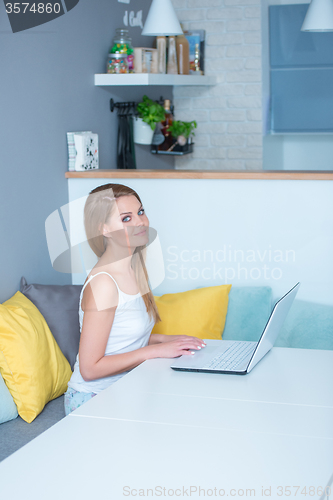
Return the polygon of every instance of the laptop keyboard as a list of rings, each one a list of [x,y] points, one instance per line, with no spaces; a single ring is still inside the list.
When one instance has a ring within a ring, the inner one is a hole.
[[[257,343],[242,342],[238,342],[233,344],[224,352],[219,354],[215,357],[208,363],[201,368],[208,369],[213,369],[232,370],[249,356],[254,350],[257,344]]]

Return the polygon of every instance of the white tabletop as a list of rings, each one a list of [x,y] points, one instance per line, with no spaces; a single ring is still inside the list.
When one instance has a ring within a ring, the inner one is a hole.
[[[99,398],[94,398],[89,401],[70,414],[71,418],[76,418],[80,416],[104,418],[115,420],[123,420],[135,422],[161,423],[188,427],[192,427],[192,432],[202,432],[209,428],[229,430],[253,431],[262,434],[278,434],[328,438],[332,439],[333,446],[333,408],[300,405],[267,403],[249,401],[227,400],[216,398],[206,398],[180,395],[156,394],[141,392],[124,394],[117,391],[103,391]]]
[[[169,367],[175,361],[171,359],[156,359],[148,360],[137,367],[103,392],[134,394],[145,392],[154,394],[194,396],[209,399],[214,398],[244,401],[287,404],[333,408],[333,351],[323,350],[280,348],[273,347],[253,369],[250,373],[243,375],[219,374],[175,371]],[[206,340],[208,346],[216,344],[220,341]],[[94,404],[98,405],[98,400],[94,399]]]
[[[204,495],[193,489],[190,496],[189,487],[216,490],[225,488],[225,496],[232,496],[231,488],[255,489],[256,497],[263,498],[262,489],[271,487],[270,499],[282,499],[280,487],[291,486],[291,496],[296,499],[319,498],[333,471],[333,351],[275,348],[246,376],[177,372],[171,369],[172,359],[156,359],[146,361],[100,394],[86,403],[5,460],[0,465],[0,481],[1,497],[22,500],[31,490],[35,499],[119,499],[136,494],[127,494],[132,488],[139,495],[139,489],[153,489],[158,486],[174,491],[174,495],[183,498],[202,499]],[[206,496],[221,497],[207,492]]]
[[[277,486],[324,487],[332,471],[333,455],[332,441],[325,439],[273,434],[261,435],[259,433],[208,428],[202,429],[171,425],[68,416],[6,459],[0,465],[1,498],[18,500],[34,498],[38,500],[101,499],[120,500],[125,497],[123,488],[127,486],[131,489],[163,487],[170,489],[188,488],[192,486],[207,489],[224,488],[228,494],[230,488],[256,489],[256,498],[262,498],[261,487],[272,488],[271,499],[279,499]],[[319,498],[320,495],[299,495],[295,499]],[[197,500],[204,498],[196,492],[189,498]]]

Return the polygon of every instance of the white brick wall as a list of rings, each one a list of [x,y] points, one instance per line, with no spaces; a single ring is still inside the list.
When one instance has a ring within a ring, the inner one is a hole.
[[[177,158],[175,165],[177,169],[262,170],[262,120],[261,25],[260,0],[172,0],[177,14],[185,29],[206,29],[205,74],[217,76],[218,85],[211,87],[174,87],[175,118],[185,120],[196,120],[198,124],[195,134],[195,149],[193,154]]]

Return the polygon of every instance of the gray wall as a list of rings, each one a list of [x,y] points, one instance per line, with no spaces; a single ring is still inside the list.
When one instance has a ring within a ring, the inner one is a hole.
[[[116,114],[109,111],[109,100],[112,96],[117,101],[140,100],[145,92],[154,99],[162,95],[166,98],[172,97],[172,87],[115,88],[111,90],[95,87],[93,83],[93,74],[105,72],[105,60],[115,29],[124,26],[122,21],[125,10],[143,10],[143,20],[147,15],[151,0],[137,0],[127,4],[119,3],[115,0],[81,0],[75,8],[60,18],[36,28],[13,34],[6,15],[4,4],[0,2],[0,129],[3,140],[0,167],[0,229],[1,233],[0,254],[0,303],[18,291],[20,278],[23,274],[28,282],[51,284],[71,284],[71,276],[53,270],[48,253],[45,235],[44,223],[49,214],[68,202],[67,181],[64,176],[67,166],[66,131],[92,130],[100,135],[100,168],[115,168],[115,153],[117,122]],[[147,146],[139,146],[137,150],[137,168],[173,168],[173,159],[152,156]],[[135,46],[152,46],[152,37],[141,37],[141,28],[135,27],[129,29]]]

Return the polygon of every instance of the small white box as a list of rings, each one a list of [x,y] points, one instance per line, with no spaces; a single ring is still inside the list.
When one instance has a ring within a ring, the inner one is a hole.
[[[157,49],[141,47],[135,47],[134,50],[134,67],[135,73],[157,73]]]

